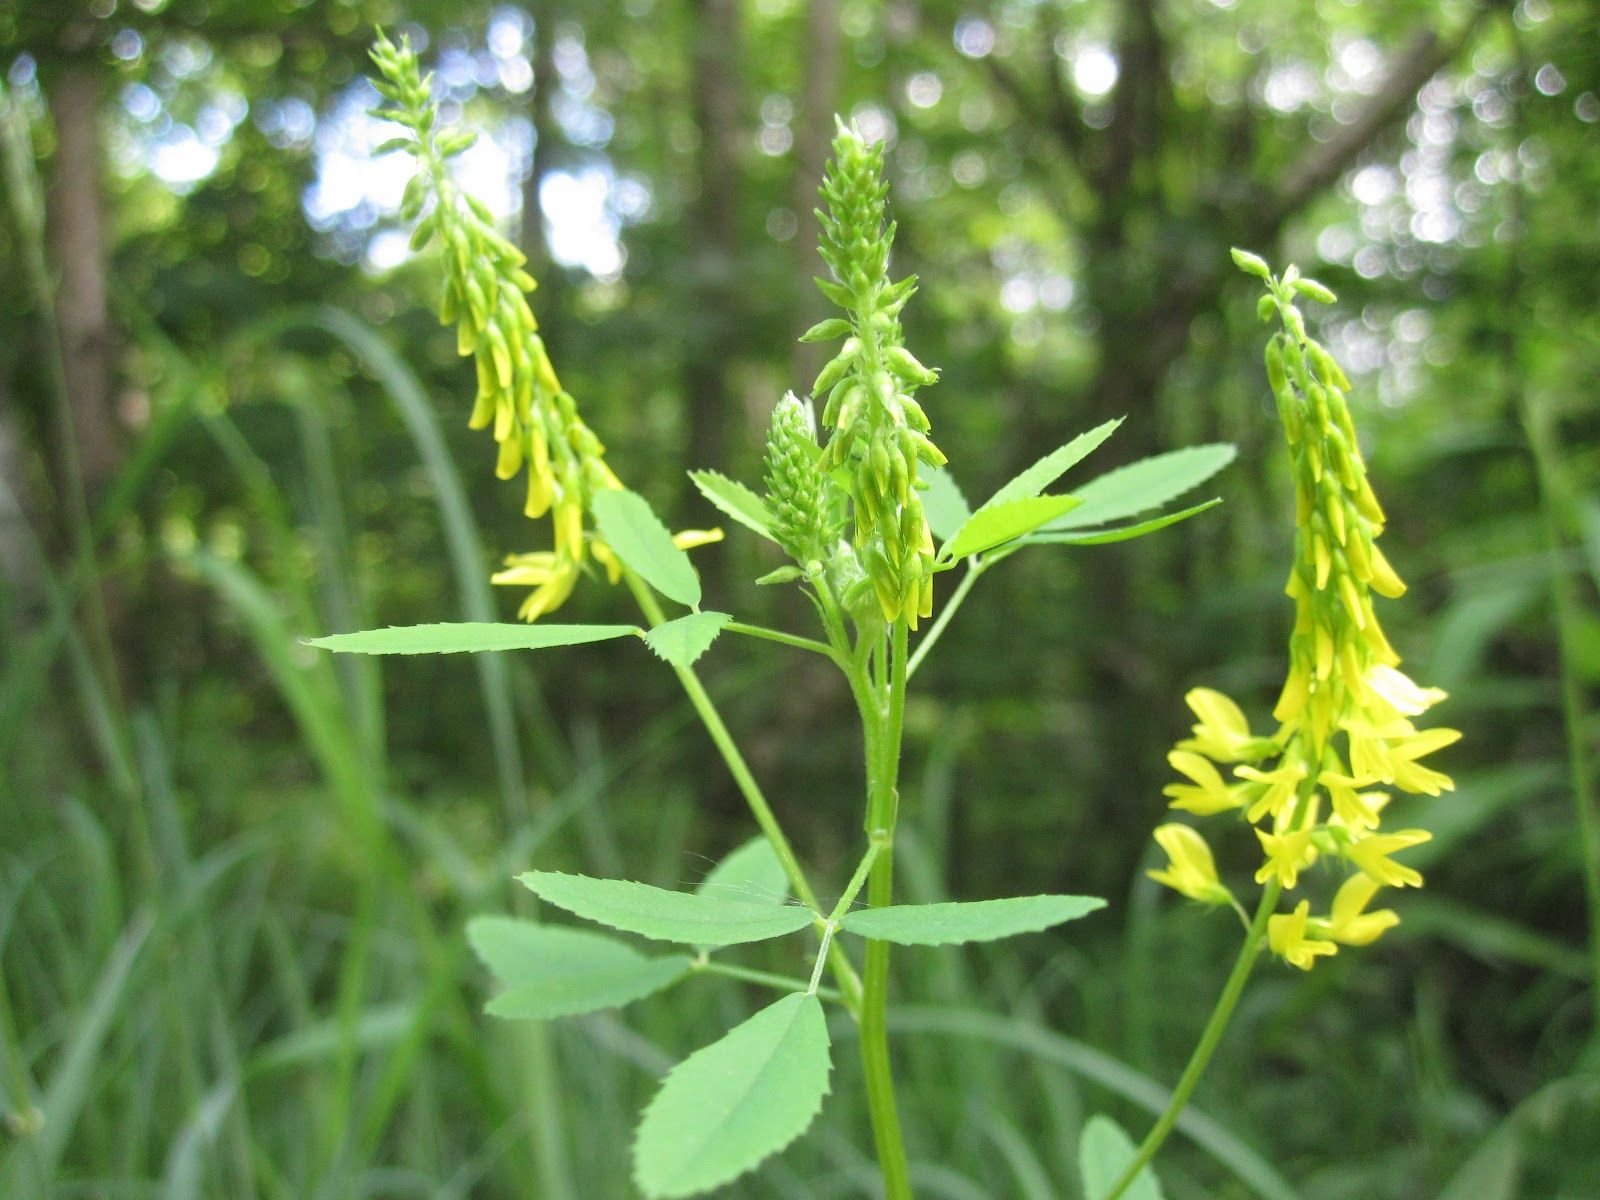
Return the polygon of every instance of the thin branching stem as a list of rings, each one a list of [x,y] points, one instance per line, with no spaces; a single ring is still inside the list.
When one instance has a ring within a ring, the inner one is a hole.
[[[735,621],[728,621],[723,628],[729,632],[766,640],[794,648],[806,650],[825,656],[831,660],[838,661],[834,648],[827,644],[816,640],[786,633],[761,626],[757,626]]]
[[[718,750],[761,831],[772,848],[800,901],[820,915],[821,907],[816,894],[762,790],[705,688],[692,668],[673,665],[673,669],[689,700]],[[830,948],[829,961],[847,1007],[855,1015],[859,1014],[862,991],[860,979],[842,948],[835,944]],[[632,571],[624,571],[624,577],[642,613],[652,627],[662,624],[666,618],[654,594]]]

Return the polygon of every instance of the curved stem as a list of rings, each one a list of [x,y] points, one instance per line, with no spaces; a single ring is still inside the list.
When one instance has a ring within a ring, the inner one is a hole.
[[[1224,987],[1186,1067],[1172,1093],[1166,1108],[1140,1145],[1136,1154],[1105,1196],[1089,1200],[1118,1200],[1138,1175],[1151,1161],[1172,1130],[1221,1040],[1255,962],[1266,933],[1268,919],[1275,910],[1282,886],[1274,880],[1264,891],[1249,930]]]
[[[869,838],[881,847],[870,869],[867,897],[872,908],[893,903],[893,839],[898,803],[897,787],[908,667],[908,625],[903,618],[893,625],[893,644],[888,653],[889,678],[886,689],[872,689],[873,707],[862,711],[863,721],[878,734],[870,740],[868,807],[866,829]],[[864,1071],[875,1143],[887,1200],[912,1200],[908,1163],[898,1117],[887,1035],[887,1008],[890,943],[879,940],[868,940],[865,960],[860,1034]]]
[[[821,913],[819,901],[770,805],[700,680],[692,668],[673,666],[681,685],[722,757],[761,831],[771,846],[798,898],[814,912]],[[855,1016],[859,1013],[863,986],[843,949],[835,944],[830,948],[829,962],[844,998],[845,1005]],[[624,577],[642,612],[652,627],[665,623],[665,616],[653,593],[632,571],[624,571]]]

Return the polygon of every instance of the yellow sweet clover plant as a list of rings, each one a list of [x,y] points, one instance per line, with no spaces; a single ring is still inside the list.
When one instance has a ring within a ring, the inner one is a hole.
[[[757,582],[797,584],[815,607],[824,641],[701,610],[701,580],[682,550],[721,533],[670,534],[645,501],[624,488],[552,367],[526,297],[535,284],[482,205],[455,186],[447,164],[471,136],[435,129],[435,109],[414,51],[378,37],[381,109],[419,166],[401,205],[417,249],[436,244],[445,282],[439,312],[477,368],[471,426],[493,430],[500,479],[524,477],[524,512],[553,522],[552,548],[509,557],[494,582],[530,588],[518,615],[532,623],[559,607],[594,565],[629,589],[647,625],[426,625],[335,635],[313,643],[340,652],[399,654],[545,648],[636,636],[673,669],[765,838],[733,852],[696,894],[536,869],[518,878],[546,904],[618,932],[693,948],[693,953],[647,954],[617,937],[489,915],[470,922],[466,934],[490,972],[508,986],[487,1007],[495,1015],[538,1020],[613,1007],[656,993],[693,973],[721,974],[783,995],[674,1067],[643,1114],[633,1149],[635,1181],[648,1197],[692,1196],[722,1186],[781,1150],[813,1121],[828,1091],[832,1049],[823,1003],[838,1004],[855,1024],[870,1123],[886,1200],[912,1200],[912,1167],[900,1130],[889,1035],[890,949],[995,940],[1079,920],[1104,905],[1094,896],[1048,895],[923,905],[897,903],[893,871],[908,683],[979,579],[1002,560],[1029,546],[1096,546],[1142,536],[1208,510],[1217,500],[1149,516],[1229,463],[1232,446],[1191,447],[1135,462],[1065,493],[1046,490],[1116,431],[1113,419],[1046,454],[975,507],[967,505],[915,393],[938,380],[905,346],[899,317],[917,282],[889,274],[893,237],[881,147],[841,122],[821,190],[822,292],[843,312],[809,329],[803,340],[842,343],[809,389],[820,411],[790,393],[775,406],[763,466],[764,495],[712,471],[690,472],[696,487],[724,515],[780,546],[792,561]],[[1187,1099],[1264,944],[1295,966],[1380,936],[1395,916],[1371,905],[1380,888],[1421,882],[1394,854],[1427,835],[1379,829],[1388,791],[1436,791],[1450,782],[1418,761],[1455,735],[1411,724],[1441,694],[1407,680],[1376,622],[1369,593],[1397,594],[1401,584],[1375,544],[1384,520],[1368,485],[1343,397],[1349,385],[1325,351],[1306,336],[1293,298],[1326,293],[1291,270],[1279,281],[1248,256],[1240,264],[1263,276],[1286,331],[1274,337],[1267,359],[1295,460],[1300,533],[1289,592],[1297,604],[1290,677],[1277,704],[1278,732],[1256,735],[1233,700],[1204,688],[1188,696],[1199,722],[1169,759],[1184,780],[1166,789],[1174,807],[1201,818],[1230,814],[1254,827],[1264,854],[1262,896],[1242,953],[1169,1111],[1137,1152],[1104,1116],[1086,1125],[1079,1155],[1085,1181],[1128,1167],[1113,1196],[1135,1179]],[[693,665],[722,632],[764,639],[829,660],[844,676],[859,711],[864,772],[861,856],[836,902],[825,906]],[[1198,828],[1175,821],[1155,831],[1170,863],[1154,877],[1203,904],[1238,906]],[[717,956],[727,947],[805,932],[817,939],[809,978],[753,970]],[[1279,897],[1320,863],[1338,860],[1350,873],[1323,916],[1306,899],[1279,913]],[[936,575],[966,568],[934,620]]]
[[[1294,489],[1296,543],[1285,593],[1295,602],[1287,677],[1272,712],[1277,731],[1258,735],[1235,700],[1212,688],[1195,688],[1184,697],[1197,722],[1167,757],[1182,779],[1163,788],[1172,808],[1212,822],[1224,816],[1251,826],[1263,856],[1253,881],[1263,886],[1253,919],[1218,875],[1210,847],[1198,828],[1177,822],[1160,825],[1153,834],[1169,863],[1147,875],[1196,902],[1235,908],[1247,926],[1246,941],[1168,1106],[1103,1199],[1116,1200],[1132,1186],[1170,1132],[1216,1048],[1262,945],[1288,964],[1305,971],[1343,947],[1366,946],[1400,921],[1393,909],[1370,908],[1381,888],[1420,887],[1422,875],[1393,856],[1431,838],[1422,828],[1383,829],[1383,816],[1394,792],[1435,795],[1454,787],[1450,777],[1419,761],[1460,738],[1457,730],[1413,723],[1446,694],[1409,679],[1379,623],[1372,595],[1396,599],[1406,587],[1377,544],[1386,518],[1369,482],[1347,401],[1350,383],[1330,353],[1308,334],[1296,299],[1333,302],[1332,292],[1291,265],[1280,278],[1256,255],[1234,249],[1234,263],[1266,285],[1257,313],[1279,323],[1266,348],[1265,365],[1288,446]],[[1283,893],[1296,891],[1324,864],[1343,874],[1326,908],[1313,915],[1313,899],[1299,898],[1282,912]]]

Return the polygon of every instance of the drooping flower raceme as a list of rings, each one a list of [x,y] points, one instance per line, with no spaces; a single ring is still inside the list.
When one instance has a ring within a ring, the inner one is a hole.
[[[498,447],[496,476],[509,480],[526,470],[525,514],[532,519],[552,515],[553,549],[509,556],[493,583],[533,588],[518,611],[529,622],[561,605],[570,595],[590,551],[615,583],[621,568],[606,546],[586,530],[586,515],[595,492],[623,487],[604,460],[604,446],[579,416],[574,398],[560,386],[526,297],[536,283],[523,269],[526,257],[497,230],[485,205],[455,185],[447,161],[470,145],[473,135],[436,129],[429,79],[422,76],[417,56],[405,39],[397,46],[380,32],[371,56],[384,78],[376,86],[386,103],[374,113],[408,131],[379,150],[404,149],[420,166],[404,192],[402,217],[416,221],[411,247],[419,250],[436,240],[441,246],[445,280],[439,307],[441,323],[456,325],[459,353],[474,356],[478,391],[469,424],[472,429],[491,428]],[[719,539],[721,533],[688,531],[675,539],[684,547]]]
[[[1328,290],[1290,267],[1279,280],[1258,257],[1235,251],[1236,263],[1268,284],[1261,315],[1281,321],[1266,350],[1266,367],[1290,451],[1295,492],[1296,551],[1286,590],[1296,606],[1288,675],[1273,712],[1280,728],[1271,737],[1254,735],[1241,708],[1222,693],[1199,687],[1185,697],[1198,722],[1168,756],[1183,781],[1164,788],[1172,806],[1203,818],[1229,812],[1253,826],[1264,858],[1255,882],[1293,890],[1318,861],[1341,860],[1349,873],[1325,916],[1314,916],[1309,898],[1267,920],[1270,950],[1302,970],[1343,946],[1366,945],[1399,920],[1391,910],[1366,911],[1380,887],[1421,886],[1421,875],[1392,856],[1430,838],[1422,829],[1380,830],[1382,813],[1393,791],[1437,795],[1453,786],[1449,777],[1417,761],[1458,739],[1455,729],[1419,729],[1412,721],[1445,696],[1441,690],[1419,686],[1403,673],[1372,608],[1372,593],[1397,598],[1405,587],[1377,544],[1386,519],[1368,481],[1346,400],[1349,382],[1330,354],[1307,334],[1295,298],[1332,301]],[[1197,830],[1173,823],[1155,833],[1173,864],[1152,877],[1207,903],[1229,903],[1233,897],[1217,878]]]

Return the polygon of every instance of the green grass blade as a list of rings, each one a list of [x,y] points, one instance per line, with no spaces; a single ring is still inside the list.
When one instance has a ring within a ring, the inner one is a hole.
[[[124,1001],[134,967],[155,923],[149,912],[135,917],[109,952],[94,989],[76,1020],[42,1099],[43,1124],[30,1144],[14,1144],[0,1167],[0,1196],[23,1196],[19,1182],[27,1168],[22,1156],[32,1154],[42,1176],[51,1180],[74,1127],[96,1085],[102,1047]]]

